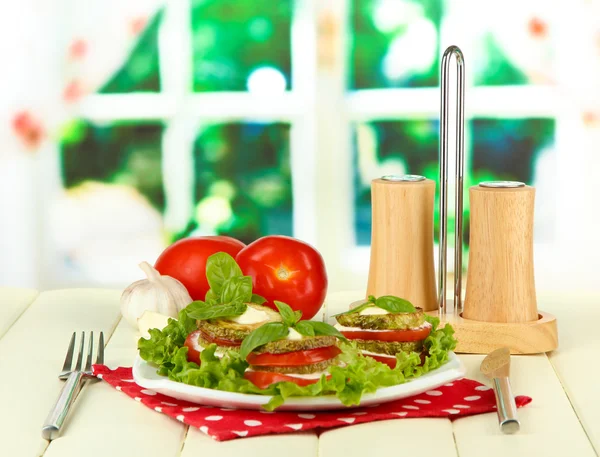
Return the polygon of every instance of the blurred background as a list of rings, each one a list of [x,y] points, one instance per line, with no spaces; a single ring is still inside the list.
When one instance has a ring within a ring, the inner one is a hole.
[[[333,290],[366,286],[371,226],[370,180],[385,174],[417,173],[438,181],[440,55],[451,43],[460,46],[466,58],[466,186],[493,179],[522,181],[537,187],[535,225],[536,281],[543,289],[595,289],[600,265],[598,171],[600,154],[600,0],[483,2],[472,0],[101,0],[23,0],[5,5],[0,20],[0,49],[5,63],[0,98],[0,285],[48,288],[82,286],[121,287],[142,276],[136,265],[143,260],[153,262],[166,245],[188,235],[225,234],[248,242],[267,234],[289,234],[315,245],[325,256]],[[468,255],[468,195],[467,191],[465,246]]]

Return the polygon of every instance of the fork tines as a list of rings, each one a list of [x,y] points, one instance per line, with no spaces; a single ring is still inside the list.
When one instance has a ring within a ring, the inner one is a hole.
[[[73,332],[63,366],[59,378],[64,379],[73,371],[82,371],[82,367],[85,341],[85,332],[81,332],[81,338],[79,344],[79,350],[75,366],[73,368],[73,359],[76,340],[76,332]],[[89,336],[88,348],[85,366],[83,370],[86,374],[90,375],[92,371],[92,364],[94,348],[94,335],[92,330]],[[96,356],[96,364],[104,364],[104,337],[103,332],[100,332],[97,355]]]

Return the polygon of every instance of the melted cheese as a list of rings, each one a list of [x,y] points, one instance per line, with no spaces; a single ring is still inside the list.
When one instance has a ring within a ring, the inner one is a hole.
[[[376,306],[370,306],[359,312],[359,315],[385,315],[390,313],[388,311],[383,309]]]
[[[269,319],[267,313],[261,310],[258,310],[250,306],[248,306],[245,312],[241,315],[230,318],[230,320],[239,324],[243,325],[254,324],[266,321]]]
[[[298,341],[303,339],[303,336],[295,330],[293,328],[289,328],[289,332],[287,337],[285,338],[288,340]]]

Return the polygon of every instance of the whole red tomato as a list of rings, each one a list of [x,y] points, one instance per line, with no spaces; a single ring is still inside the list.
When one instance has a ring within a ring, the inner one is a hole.
[[[197,300],[204,300],[206,293],[210,288],[206,276],[206,262],[208,257],[217,252],[226,252],[235,258],[238,252],[247,245],[233,238],[224,236],[204,236],[202,237],[190,237],[179,240],[165,249],[156,261],[155,268],[163,275],[168,275],[180,281],[187,289],[192,299]]]
[[[292,309],[302,311],[302,319],[309,319],[316,315],[325,300],[328,281],[324,262],[322,257],[318,251],[308,244],[294,238],[283,236],[266,236],[250,244],[238,253],[236,260],[245,275],[251,276],[253,280],[253,293],[263,296],[267,301],[266,305],[276,310],[274,300],[286,302]]]

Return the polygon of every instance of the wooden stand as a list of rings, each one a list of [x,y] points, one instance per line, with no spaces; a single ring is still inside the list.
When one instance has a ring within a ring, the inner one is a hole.
[[[437,309],[437,298],[433,254],[433,216],[435,185],[434,181],[423,178],[419,181],[405,181],[378,179],[372,180],[372,234],[371,253],[367,295],[393,295],[405,298],[426,311]]]
[[[485,354],[502,347],[509,347],[512,354],[534,354],[552,351],[558,347],[558,335],[556,318],[551,314],[540,311],[539,318],[533,321],[518,323],[503,323],[476,321],[449,314],[443,319],[441,325],[451,324],[455,331],[455,337],[458,342],[455,353]],[[427,313],[433,316],[438,316],[436,311]]]

